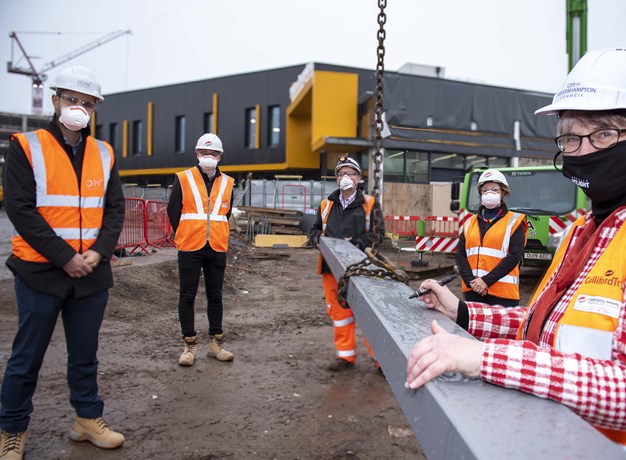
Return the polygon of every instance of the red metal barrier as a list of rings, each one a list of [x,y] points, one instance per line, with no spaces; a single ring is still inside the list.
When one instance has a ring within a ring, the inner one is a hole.
[[[425,236],[450,237],[456,237],[458,234],[458,217],[431,216],[428,216],[424,219],[425,223]]]
[[[161,201],[147,200],[145,203],[145,223],[146,235],[145,240],[147,245],[159,248],[163,247],[167,245],[174,246],[174,243],[170,237],[172,230],[167,213],[167,202]]]
[[[146,240],[146,208],[144,200],[139,198],[125,198],[125,217],[123,227],[117,244],[116,249],[127,249],[132,248],[128,254],[131,254],[139,248],[149,254],[149,252],[146,248],[148,244]]]
[[[417,227],[420,216],[385,216],[384,219],[386,232],[392,233],[401,236],[406,236],[413,237],[418,235]]]

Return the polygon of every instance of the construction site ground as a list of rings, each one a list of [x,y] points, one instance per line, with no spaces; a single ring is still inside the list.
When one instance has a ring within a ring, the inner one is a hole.
[[[235,354],[234,362],[224,363],[206,357],[207,325],[203,287],[199,291],[196,306],[196,320],[201,346],[195,366],[183,369],[176,362],[182,350],[177,310],[178,286],[176,251],[165,247],[150,254],[125,257],[114,269],[116,286],[112,289],[100,337],[99,390],[105,401],[105,420],[126,435],[126,443],[120,450],[108,451],[69,440],[68,433],[74,415],[68,401],[65,342],[60,320],[41,371],[26,447],[26,459],[273,459],[423,459],[421,449],[383,374],[378,372],[367,352],[358,328],[358,356],[356,368],[339,374],[326,370],[334,355],[332,324],[327,316],[320,277],[315,274],[316,249],[287,248],[275,249],[231,244],[224,288],[225,346]],[[0,270],[0,379],[3,375],[17,322],[12,276],[4,266]],[[430,276],[450,271],[454,260],[442,254],[424,256],[429,263],[425,273]],[[0,210],[0,254],[3,262],[10,252],[11,228],[5,213]],[[525,299],[537,280],[535,275],[523,278]],[[415,253],[402,252],[399,261],[406,266],[417,258]],[[396,250],[389,246],[384,252],[394,262],[398,259]],[[420,280],[413,280],[410,286],[416,288]],[[458,291],[458,282],[451,288]]]

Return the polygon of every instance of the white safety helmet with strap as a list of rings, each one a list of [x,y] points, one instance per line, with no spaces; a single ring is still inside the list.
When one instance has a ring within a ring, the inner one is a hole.
[[[560,90],[554,97],[552,103],[535,111],[535,114],[557,114],[562,111],[567,110],[595,111],[604,110],[626,109],[626,48],[611,48],[601,50],[591,51],[583,56],[568,75]]]
[[[97,80],[94,72],[90,69],[83,66],[75,66],[62,70],[57,76],[53,85],[49,88],[57,92],[64,89],[74,91],[95,97],[101,103],[104,99],[101,93],[101,88],[100,84]]]
[[[340,169],[346,166],[354,169],[359,175],[363,175],[361,169],[357,161],[347,156],[341,156],[338,160],[338,162],[335,168],[335,175],[337,175]]]
[[[206,150],[210,150],[217,151],[223,153],[223,146],[221,141],[218,136],[212,133],[206,133],[199,138],[196,145],[195,149]]]
[[[499,170],[491,168],[493,169],[488,169],[481,174],[478,180],[477,187],[478,185],[479,190],[484,183],[491,182],[495,182],[503,185],[508,188],[508,183],[504,175]]]

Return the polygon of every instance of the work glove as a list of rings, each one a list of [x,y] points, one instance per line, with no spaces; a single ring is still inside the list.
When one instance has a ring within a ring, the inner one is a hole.
[[[308,243],[309,244],[313,247],[317,249],[319,245],[320,238],[322,233],[321,230],[311,230]]]

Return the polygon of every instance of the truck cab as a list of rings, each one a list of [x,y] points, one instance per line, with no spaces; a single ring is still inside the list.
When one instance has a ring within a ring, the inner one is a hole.
[[[588,199],[581,189],[566,178],[552,166],[534,166],[532,167],[516,167],[498,168],[506,177],[511,194],[504,199],[509,210],[526,214],[528,225],[528,237],[523,258],[523,265],[542,267],[549,265],[562,234],[566,227],[589,209]],[[464,222],[478,211],[480,203],[477,186],[478,177],[486,168],[469,170],[464,177],[462,191],[457,186],[453,186],[450,209],[459,215],[459,231],[461,231]]]

